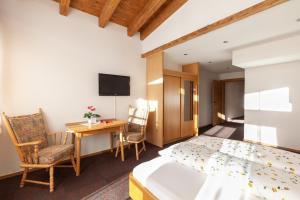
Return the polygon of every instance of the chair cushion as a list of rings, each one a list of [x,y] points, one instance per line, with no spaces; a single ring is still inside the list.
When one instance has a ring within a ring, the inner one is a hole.
[[[138,142],[144,139],[144,135],[139,132],[129,132],[127,135],[126,140],[129,142]]]
[[[65,145],[53,145],[40,150],[39,153],[39,163],[42,164],[50,164],[69,157],[74,150],[74,145],[72,144],[67,144]]]
[[[14,132],[18,142],[21,143],[36,141],[42,141],[42,142],[39,147],[42,148],[47,147],[48,145],[46,129],[42,114],[41,113],[37,113],[35,114],[29,115],[25,115],[13,117],[8,117],[11,126]]]
[[[127,131],[130,132],[140,132],[141,130],[141,126],[137,124],[129,123],[128,122],[128,126]]]

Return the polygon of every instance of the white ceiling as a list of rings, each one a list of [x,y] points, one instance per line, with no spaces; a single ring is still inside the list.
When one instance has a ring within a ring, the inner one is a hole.
[[[142,42],[142,52],[144,53],[166,43],[198,29],[212,23],[231,15],[240,11],[263,1],[264,0],[188,0],[185,4],[172,15],[162,24],[144,40]]]
[[[291,35],[300,34],[300,22],[296,22],[300,17],[300,0],[292,0],[255,15],[220,29],[198,37],[185,43],[166,50],[166,58],[169,59],[167,63],[174,63],[179,65],[196,62],[200,62],[205,69],[219,73],[238,71],[243,69],[232,66],[231,62],[232,58],[232,50],[275,39],[288,37]],[[223,43],[223,41],[228,41],[228,43]],[[211,61],[211,64],[207,63]]]

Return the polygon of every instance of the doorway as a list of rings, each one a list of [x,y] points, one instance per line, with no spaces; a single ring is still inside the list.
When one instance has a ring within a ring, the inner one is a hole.
[[[244,138],[244,94],[245,82],[244,78],[237,78],[239,79],[215,80],[213,81],[212,90],[212,125],[214,126],[231,127],[236,129],[230,138],[230,139],[243,140]]]

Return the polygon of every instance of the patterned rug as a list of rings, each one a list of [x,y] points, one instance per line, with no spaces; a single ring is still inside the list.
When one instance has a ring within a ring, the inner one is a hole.
[[[84,200],[130,200],[129,195],[129,181],[128,174],[125,175],[121,177],[109,184],[101,188],[89,195],[81,199]]]

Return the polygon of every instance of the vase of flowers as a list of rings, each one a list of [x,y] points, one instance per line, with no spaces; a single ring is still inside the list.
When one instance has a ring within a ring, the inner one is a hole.
[[[88,111],[89,112],[84,113],[84,118],[87,118],[88,119],[88,123],[89,125],[97,123],[97,117],[100,117],[100,115],[93,112],[97,109],[96,108],[95,106],[89,106],[87,107]]]

